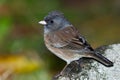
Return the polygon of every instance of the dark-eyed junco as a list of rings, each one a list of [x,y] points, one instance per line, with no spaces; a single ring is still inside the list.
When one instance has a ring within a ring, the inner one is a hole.
[[[58,11],[53,11],[49,13],[44,19],[45,20],[38,22],[43,25],[44,25],[44,40],[47,47],[50,51],[60,58],[67,62],[67,64],[69,64],[73,61],[78,60],[83,57],[90,58],[96,60],[106,66],[109,67],[113,66],[113,63],[109,60],[103,56],[99,53],[95,52],[94,50],[86,40],[72,24],[64,17],[63,13],[62,13]]]

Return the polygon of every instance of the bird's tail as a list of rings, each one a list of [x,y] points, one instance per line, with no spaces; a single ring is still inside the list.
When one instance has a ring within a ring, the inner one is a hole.
[[[93,54],[91,55],[93,59],[97,60],[99,62],[108,67],[112,67],[113,66],[113,62],[112,62],[100,54],[100,53],[95,52],[90,54]]]

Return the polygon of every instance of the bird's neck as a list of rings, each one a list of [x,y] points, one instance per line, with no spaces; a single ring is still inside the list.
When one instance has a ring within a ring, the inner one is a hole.
[[[72,27],[74,25],[70,24],[64,24],[66,25],[62,25],[54,30],[52,28],[52,30],[45,28],[44,29],[44,33],[48,33],[47,34],[56,32],[57,31],[64,29],[68,27]],[[62,26],[62,27],[61,28],[61,26]]]

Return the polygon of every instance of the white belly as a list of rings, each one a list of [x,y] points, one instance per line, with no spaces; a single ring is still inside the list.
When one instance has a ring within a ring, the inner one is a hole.
[[[46,44],[46,47],[54,54],[63,60],[67,62],[67,64],[70,64],[72,61],[80,59],[80,58],[83,56],[76,53],[69,52],[65,50],[63,52],[63,50],[52,47],[50,47],[50,46]]]

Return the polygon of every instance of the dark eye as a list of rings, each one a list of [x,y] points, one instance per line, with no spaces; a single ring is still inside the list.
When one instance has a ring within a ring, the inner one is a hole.
[[[53,19],[52,21],[51,19],[50,23],[54,23]]]

